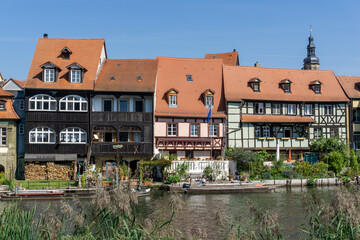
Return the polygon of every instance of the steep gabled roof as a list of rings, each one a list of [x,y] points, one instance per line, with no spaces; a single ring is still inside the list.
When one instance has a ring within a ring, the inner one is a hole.
[[[233,52],[223,53],[205,54],[205,59],[222,59],[224,65],[233,65],[231,66],[239,65],[238,54],[238,53],[234,48],[234,50]]]
[[[213,101],[214,107],[211,113],[211,117],[225,117],[225,105],[222,80],[222,60],[204,59],[174,58],[158,57],[158,65],[156,89],[156,102],[155,115],[158,116],[207,117],[208,111],[204,103],[204,97],[202,93],[207,89],[211,89],[215,92]],[[167,96],[167,91],[172,88],[178,90],[177,101],[177,107],[169,107]],[[188,80],[187,75],[192,75],[192,81]]]
[[[104,47],[105,51],[105,43],[104,39],[68,39],[46,38],[40,38],[38,41],[25,85],[26,88],[49,89],[62,89],[85,90],[93,89],[94,81],[96,77],[99,66],[100,56]],[[70,83],[68,80],[68,69],[65,67],[75,62],[82,65],[87,70],[81,83]],[[42,64],[49,62],[57,66],[61,70],[58,75],[56,82],[43,82],[42,77]],[[62,58],[61,51],[66,47],[70,49],[72,53],[69,60]]]
[[[16,113],[13,107],[12,100],[13,94],[4,90],[0,88],[0,102],[5,102],[5,111],[0,111],[0,119],[20,119],[18,115]]]
[[[123,60],[107,59],[104,63],[101,71],[95,85],[95,91],[111,91],[134,92],[155,92],[155,83],[157,67],[157,59],[125,59]]]
[[[306,70],[284,69],[277,69],[257,67],[235,66],[223,66],[223,71],[225,90],[225,96],[227,101],[257,100],[290,101],[294,101],[333,102],[345,102],[349,101],[337,80],[333,72],[329,70]],[[260,92],[254,92],[252,88],[248,86],[249,80],[255,77],[261,79],[260,88]],[[279,82],[285,79],[291,80],[291,93],[285,93],[279,86]],[[321,82],[321,94],[316,94],[309,85],[313,80],[317,80]]]
[[[13,82],[13,84],[16,84],[14,85],[22,89],[24,88],[26,82],[24,81],[17,80],[12,78],[11,77],[8,81],[7,80],[5,84],[4,82],[3,88],[6,88],[7,85],[11,83],[9,82]],[[8,88],[7,90],[9,90]]]
[[[339,81],[339,82],[343,88],[349,98],[360,98],[360,77],[348,76],[337,76],[337,78]]]

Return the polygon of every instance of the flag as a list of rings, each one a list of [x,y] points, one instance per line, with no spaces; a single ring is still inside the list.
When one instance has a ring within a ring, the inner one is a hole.
[[[209,106],[209,109],[207,119],[207,123],[209,123],[211,115],[211,106]]]

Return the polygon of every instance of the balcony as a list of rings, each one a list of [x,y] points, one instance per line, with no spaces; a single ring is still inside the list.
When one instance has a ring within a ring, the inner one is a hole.
[[[27,111],[26,114],[26,121],[30,121],[49,122],[88,122],[88,112],[69,112],[49,111]]]
[[[173,137],[161,137],[156,139],[156,147],[159,149],[169,149],[186,150],[220,150],[224,147],[224,143],[223,138],[219,137],[215,137],[211,138],[209,137],[205,138],[201,138],[199,137],[195,138],[187,137],[189,138]]]
[[[112,155],[116,154],[123,155],[152,155],[153,153],[153,144],[148,142],[140,142],[136,143],[132,142],[93,142],[92,145],[92,155]]]
[[[125,122],[140,123],[144,122],[147,123],[151,123],[153,119],[152,113],[134,112],[92,112],[91,115],[91,120],[93,123],[114,122]]]

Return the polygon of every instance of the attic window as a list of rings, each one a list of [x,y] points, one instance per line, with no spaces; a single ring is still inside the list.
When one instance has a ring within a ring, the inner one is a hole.
[[[57,77],[57,73],[62,70],[54,64],[50,62],[46,62],[46,63],[40,66],[43,70],[43,81],[46,82],[55,82]]]
[[[178,100],[177,98],[178,94],[178,90],[177,90],[173,88],[171,89],[169,89],[166,93],[168,101],[168,106],[172,108],[177,108],[177,104]]]
[[[142,77],[140,75],[138,76],[137,77],[137,81],[142,81]]]
[[[215,91],[210,89],[206,89],[208,90],[205,90],[202,94],[204,98],[204,103],[206,108],[214,108],[214,97]]]
[[[249,80],[248,85],[252,88],[254,92],[260,92],[260,81],[261,83],[260,79],[257,78],[253,78]]]
[[[320,81],[316,80],[311,82],[310,81],[309,87],[313,90],[315,94],[321,94],[321,85],[322,83]]]
[[[66,46],[61,52],[61,56],[63,59],[64,60],[69,60],[70,58],[70,54],[72,53]]]
[[[69,79],[71,83],[82,83],[84,72],[87,70],[79,64],[75,62],[68,66],[67,67],[68,71],[69,69]]]
[[[115,79],[115,77],[111,77],[110,80],[114,81]]]
[[[291,83],[292,83],[289,79],[285,79],[279,82],[281,83],[279,83],[280,87],[284,90],[285,93],[291,93]]]
[[[186,75],[187,81],[189,82],[193,82],[193,80],[192,75]]]

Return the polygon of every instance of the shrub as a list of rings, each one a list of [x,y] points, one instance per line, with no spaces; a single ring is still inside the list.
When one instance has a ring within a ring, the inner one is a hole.
[[[283,168],[284,164],[282,159],[278,160],[280,161],[275,161],[274,167],[271,169],[271,173],[273,176],[276,175],[280,175],[283,170]]]
[[[329,165],[323,162],[319,162],[313,165],[314,173],[314,174],[319,176],[321,177],[325,177],[328,172],[328,169]]]
[[[313,178],[311,178],[307,180],[307,186],[315,186],[316,184],[315,179]]]
[[[214,170],[209,166],[207,166],[207,168],[206,166],[203,172],[203,173],[206,178],[210,178],[210,177],[214,172]]]
[[[177,167],[176,172],[180,177],[185,178],[187,177],[188,173],[188,171],[189,165],[185,163],[181,163],[183,164],[179,164]]]
[[[289,169],[288,170],[284,170],[282,173],[282,176],[289,179],[293,179],[295,175],[295,172],[293,170]]]
[[[265,171],[267,172],[263,172],[261,177],[263,178],[261,179],[272,179],[272,176],[270,171]]]
[[[329,164],[331,168],[336,174],[340,173],[343,168],[344,166],[345,168],[345,162],[343,154],[339,152],[335,151],[331,152],[330,151],[328,158],[329,156]]]
[[[307,162],[303,161],[296,163],[295,169],[296,173],[297,173],[305,177],[312,176],[313,176],[314,170],[312,165]]]
[[[165,184],[176,183],[181,181],[181,177],[178,175],[169,175],[164,181]]]

